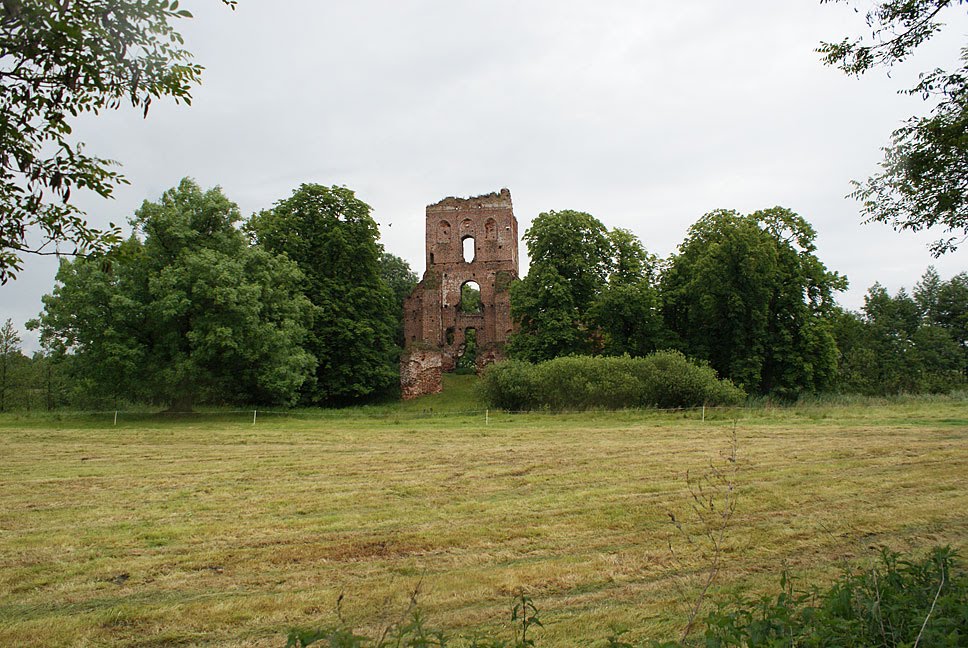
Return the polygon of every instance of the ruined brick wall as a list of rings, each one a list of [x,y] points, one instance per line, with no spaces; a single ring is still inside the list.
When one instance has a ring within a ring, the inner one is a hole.
[[[407,351],[433,349],[439,351],[442,371],[452,371],[464,348],[467,329],[475,329],[478,351],[477,368],[502,358],[504,345],[513,328],[510,314],[509,283],[518,276],[518,233],[509,190],[503,189],[499,192],[467,199],[447,198],[426,208],[426,272],[404,306],[404,323]],[[467,282],[476,282],[480,291],[480,308],[478,312],[464,312],[461,307],[461,288]],[[404,375],[404,366],[410,356],[405,352],[401,367],[401,380],[405,398],[412,398],[423,393],[408,382],[410,377]],[[465,261],[464,248],[467,240],[473,241],[473,259]]]
[[[401,359],[401,390],[403,399],[411,399],[426,394],[439,393],[442,389],[441,375],[442,371],[442,355],[439,350],[427,349],[409,348],[404,353]]]

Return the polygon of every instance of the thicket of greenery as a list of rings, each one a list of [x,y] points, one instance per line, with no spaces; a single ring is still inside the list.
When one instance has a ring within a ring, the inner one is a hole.
[[[735,404],[744,401],[746,394],[730,382],[718,379],[710,367],[692,362],[678,351],[660,351],[641,357],[601,357],[575,356],[563,357],[535,364],[512,360],[488,367],[482,376],[481,387],[485,399],[491,406],[513,411],[540,409],[577,410],[600,408],[611,409],[653,407],[664,408]]]
[[[649,254],[635,236],[625,230],[609,230],[590,214],[566,211],[542,213],[523,237],[533,261],[528,276],[511,286],[512,314],[521,327],[507,345],[511,358],[536,363],[566,355],[643,356],[660,349],[677,349],[688,357],[705,363],[749,393],[791,400],[804,394],[840,391],[873,395],[949,391],[965,387],[968,373],[968,274],[963,273],[945,282],[930,268],[910,298],[903,290],[893,297],[877,284],[869,290],[863,313],[850,313],[835,305],[834,292],[847,288],[847,278],[827,269],[816,256],[815,231],[805,219],[785,208],[777,207],[745,215],[723,209],[709,213],[692,226],[676,253],[662,262]]]
[[[868,291],[862,313],[839,312],[833,317],[835,334],[840,354],[839,381],[837,386],[840,391],[863,394],[945,392],[965,385],[965,373],[968,366],[968,273],[961,273],[944,283],[934,270],[929,268],[910,295],[902,288],[893,297],[877,283]]]
[[[344,402],[390,391],[395,387],[402,296],[416,281],[403,260],[383,252],[369,207],[345,188],[304,185],[272,209],[253,216],[241,230],[239,209],[217,188],[204,191],[188,178],[154,202],[146,201],[132,220],[136,234],[102,255],[62,261],[53,293],[44,297],[44,313],[28,325],[40,329],[43,351],[30,360],[21,355],[19,338],[7,340],[0,365],[0,408],[54,407],[65,402],[82,407],[115,406],[132,402],[163,404],[174,410],[190,410],[195,403],[318,404]]]
[[[676,340],[675,345],[690,356],[706,360],[722,376],[728,377],[751,392],[788,397],[804,392],[818,392],[827,389],[836,378],[837,350],[828,320],[835,290],[847,288],[846,278],[827,270],[815,255],[815,233],[807,221],[787,209],[773,208],[744,216],[732,211],[719,210],[706,215],[693,226],[660,280],[664,320]]]
[[[606,353],[644,355],[664,346],[654,279],[655,258],[647,253],[638,238],[626,230],[609,230],[591,214],[567,210],[540,214],[523,236],[532,263],[528,275],[511,286],[512,314],[521,329],[510,339],[508,349],[512,357],[532,362],[540,362],[562,356]]]
[[[880,563],[870,570],[847,570],[826,590],[815,587],[799,592],[785,573],[781,577],[779,592],[755,600],[739,599],[725,603],[703,618],[698,631],[681,640],[643,644],[656,648],[680,648],[699,645],[708,648],[777,648],[795,646],[807,648],[846,647],[867,648],[890,648],[925,646],[948,648],[963,646],[968,635],[968,577],[958,564],[955,553],[948,548],[936,548],[922,560],[909,560],[887,550],[882,551]],[[344,625],[315,629],[294,629],[288,634],[287,648],[312,646],[336,648],[423,647],[467,646],[473,648],[524,648],[542,645],[538,607],[524,594],[513,603],[508,631],[489,636],[455,637],[426,623],[414,599],[404,621],[390,628],[377,641],[358,634]],[[613,648],[636,648],[619,635],[587,638],[587,645],[603,645]]]
[[[195,401],[292,403],[315,360],[303,347],[311,307],[300,291],[301,274],[293,261],[248,244],[234,224],[240,220],[238,209],[217,188],[204,192],[190,180],[183,180],[178,187],[167,191],[157,203],[145,202],[131,222],[139,232],[101,257],[62,261],[53,293],[44,297],[44,312],[37,323],[44,344],[62,354],[70,353],[72,378],[92,394],[110,398],[165,403],[178,410],[190,410]]]
[[[347,188],[304,184],[288,198],[280,201],[271,209],[256,214],[244,225],[257,245],[276,255],[284,255],[295,262],[302,274],[302,293],[312,305],[307,339],[303,347],[315,360],[315,370],[308,378],[302,390],[304,403],[345,402],[389,389],[398,382],[396,337],[399,333],[397,301],[381,270],[381,250],[378,227],[370,215],[370,207]]]
[[[968,636],[968,577],[956,565],[955,554],[948,548],[936,548],[923,560],[908,560],[893,552],[882,550],[879,566],[859,571],[848,570],[828,589],[811,588],[805,591],[797,590],[784,574],[779,593],[756,600],[741,599],[721,606],[705,619],[705,644],[706,648],[796,646],[807,648],[834,646],[853,646],[869,648],[891,648],[903,646],[929,646],[941,648],[964,646]]]

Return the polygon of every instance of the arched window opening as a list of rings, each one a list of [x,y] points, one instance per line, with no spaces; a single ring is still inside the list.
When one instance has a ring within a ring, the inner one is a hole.
[[[469,314],[478,314],[482,312],[480,294],[480,288],[479,284],[473,281],[467,281],[461,287],[460,302],[458,306],[458,312]]]
[[[438,241],[443,243],[450,242],[451,238],[451,226],[449,222],[445,220],[441,220],[438,226]]]
[[[475,237],[467,236],[462,240],[463,248],[463,258],[465,262],[473,262],[476,255]]]
[[[464,341],[459,351],[456,366],[457,373],[475,373],[476,369],[477,351],[476,328],[467,328],[464,332]]]
[[[485,240],[497,240],[497,224],[495,219],[489,218],[485,223]]]
[[[454,327],[448,327],[446,330],[445,340],[447,345],[451,345],[454,343],[455,335],[455,331]]]

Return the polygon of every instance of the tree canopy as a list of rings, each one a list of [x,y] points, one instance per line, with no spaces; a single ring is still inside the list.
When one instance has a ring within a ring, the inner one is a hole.
[[[919,84],[901,91],[937,102],[928,117],[912,117],[893,133],[890,145],[886,147],[882,170],[863,182],[854,182],[855,190],[852,195],[860,201],[866,222],[882,222],[901,230],[917,231],[930,228],[943,233],[930,247],[935,257],[955,249],[968,238],[968,49],[962,49],[959,66],[951,72],[940,68],[920,74]],[[835,43],[823,43],[819,49],[826,64],[837,66],[846,73],[859,76],[877,67],[889,67],[906,59],[913,51],[943,28],[940,19],[945,11],[968,3],[964,0],[886,0],[876,4],[866,15],[867,26],[872,30],[869,38],[847,38]],[[821,0],[826,2],[846,0]]]
[[[291,403],[316,364],[302,346],[311,306],[298,289],[303,278],[294,262],[249,244],[234,225],[239,219],[238,208],[217,188],[204,192],[188,178],[155,202],[145,202],[131,222],[144,239],[134,236],[102,255],[62,262],[53,294],[44,297],[45,308],[38,322],[44,342],[57,344],[72,354],[72,370],[93,390],[111,398],[166,403],[178,411],[190,410],[196,400],[257,403]]]
[[[869,290],[861,313],[841,313],[834,325],[840,353],[840,389],[854,393],[881,394],[931,392],[944,392],[964,386],[968,369],[968,347],[963,340],[968,294],[968,275],[963,273],[944,283],[933,269],[929,268],[910,295],[903,287],[893,296],[877,282]]]
[[[113,161],[90,155],[72,137],[72,124],[80,114],[116,109],[127,103],[147,115],[153,100],[166,96],[190,104],[192,87],[199,81],[202,68],[192,60],[172,23],[192,15],[174,0],[75,0],[67,3],[48,0],[6,0],[0,4],[0,216],[0,283],[5,283],[20,270],[24,253],[51,254],[60,242],[72,246],[75,253],[82,253],[117,242],[119,230],[112,225],[102,232],[91,227],[71,200],[78,190],[90,190],[103,197],[110,197],[115,186],[124,180]],[[40,241],[30,241],[32,228],[40,232]],[[233,7],[234,1],[222,0]]]
[[[521,327],[509,342],[509,352],[514,357],[535,362],[570,354],[645,355],[663,346],[667,336],[662,322],[655,282],[656,259],[646,251],[640,240],[630,231],[622,229],[609,230],[597,219],[587,213],[566,210],[539,214],[524,236],[532,260],[528,276],[511,286],[512,315]]]
[[[836,345],[825,316],[833,305],[833,291],[846,288],[846,279],[828,270],[815,256],[814,231],[805,220],[787,209],[777,207],[745,216],[734,211],[720,210],[706,215],[690,228],[688,236],[661,279],[666,324],[677,337],[677,344],[687,355],[708,361],[722,377],[728,377],[748,391],[783,395],[822,390],[834,380],[836,369]]]
[[[21,350],[21,339],[18,332],[14,326],[12,320],[7,319],[0,328],[0,412],[7,412],[8,402],[8,395],[12,387],[14,369]]]
[[[272,208],[254,215],[245,227],[256,242],[273,253],[285,254],[299,266],[304,276],[303,293],[313,305],[311,326],[305,348],[319,361],[315,377],[305,387],[305,398],[312,403],[344,402],[384,391],[397,384],[399,351],[394,342],[398,329],[394,294],[382,276],[384,270],[397,277],[393,287],[401,293],[408,278],[399,265],[382,260],[378,228],[370,213],[370,207],[347,188],[304,184]]]
[[[532,361],[548,360],[562,355],[588,353],[596,351],[596,342],[588,333],[590,308],[607,280],[612,252],[607,230],[603,224],[591,215],[583,212],[566,210],[540,213],[523,236],[531,261],[529,275],[510,287],[512,315],[521,328],[509,341],[509,352],[516,357]]]

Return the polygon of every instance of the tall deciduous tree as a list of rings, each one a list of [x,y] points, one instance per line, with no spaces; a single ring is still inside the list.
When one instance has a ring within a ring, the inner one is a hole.
[[[520,331],[511,337],[509,353],[517,358],[538,362],[569,354],[645,355],[668,345],[655,280],[657,262],[632,232],[622,229],[607,230],[600,221],[583,212],[564,211],[542,213],[524,235],[532,261],[528,276],[511,287],[512,314],[520,324]]]
[[[58,344],[74,355],[73,371],[95,391],[113,397],[167,402],[174,411],[190,410],[195,401],[291,403],[314,366],[313,357],[302,348],[310,306],[298,289],[303,275],[291,261],[250,245],[234,226],[239,219],[238,208],[217,188],[205,192],[187,178],[156,202],[145,202],[132,221],[145,240],[133,236],[101,257],[62,262],[54,292],[44,298],[45,309],[38,323],[45,342]]]
[[[299,265],[305,277],[303,292],[313,305],[313,316],[306,348],[319,360],[315,381],[307,385],[306,396],[313,403],[343,402],[381,392],[396,384],[398,377],[394,296],[382,277],[378,226],[370,215],[370,207],[347,188],[304,184],[274,207],[253,216],[246,227],[257,242],[272,252],[285,254]]]
[[[628,230],[612,229],[608,235],[611,247],[610,272],[607,284],[603,287],[590,310],[590,319],[598,329],[602,337],[603,353],[610,355],[644,356],[668,345],[668,335],[662,319],[661,302],[655,280],[656,276],[657,259],[646,251],[640,240]]]
[[[877,282],[869,290],[861,313],[839,311],[834,318],[834,327],[840,353],[840,390],[870,394],[941,392],[963,387],[968,379],[968,274],[962,273],[944,282],[933,268],[928,268],[910,295],[902,288],[893,296]]]
[[[962,355],[962,371],[968,378],[968,273],[962,272],[945,281],[941,280],[934,268],[928,268],[921,280],[915,287],[913,295],[921,311],[924,323],[943,329],[960,348]]]
[[[117,184],[124,181],[112,161],[87,154],[72,137],[72,125],[78,115],[116,109],[128,102],[146,115],[153,100],[167,96],[190,104],[192,86],[198,82],[202,68],[194,63],[172,23],[192,15],[178,6],[177,0],[74,0],[66,3],[49,0],[4,0],[0,6],[0,217],[0,283],[5,283],[21,268],[24,253],[54,254],[50,244],[68,243],[77,254],[118,241],[115,226],[101,232],[90,227],[70,199],[80,190],[89,190],[108,198]],[[30,229],[37,229],[41,240],[29,241]],[[235,1],[223,0],[234,7]]]
[[[8,397],[13,385],[13,374],[17,359],[21,352],[21,339],[18,332],[11,319],[7,319],[0,328],[0,412],[6,411],[8,404]]]
[[[921,75],[918,85],[901,92],[935,100],[936,104],[929,117],[913,117],[893,133],[891,145],[886,147],[882,170],[864,182],[855,182],[854,196],[861,201],[866,222],[884,222],[897,229],[917,231],[928,228],[939,230],[944,235],[930,246],[936,256],[954,249],[968,237],[968,47],[961,52],[960,66],[954,71],[939,69]],[[890,67],[908,57],[911,52],[941,29],[940,19],[944,11],[968,4],[965,0],[885,0],[876,4],[865,16],[872,33],[868,39],[845,39],[836,43],[823,43],[819,49],[828,65],[836,65],[848,74],[859,75],[877,67]]]
[[[612,248],[606,227],[598,220],[585,212],[566,210],[541,213],[523,236],[532,263],[527,278],[510,286],[512,315],[521,328],[510,340],[508,350],[513,356],[534,362],[546,360],[563,355],[592,353],[600,350],[601,341],[591,334],[589,311],[605,284],[611,268]]]
[[[786,209],[774,208],[745,216],[726,210],[712,212],[694,224],[663,277],[662,288],[666,324],[678,336],[680,348],[688,355],[709,361],[721,376],[729,378],[749,391],[789,396],[802,391],[819,391],[831,383],[836,373],[836,345],[825,317],[833,306],[833,291],[846,288],[846,279],[827,270],[814,254],[814,231],[805,220]]]
[[[950,331],[937,323],[930,310],[925,310],[925,287],[933,283],[933,273],[928,272],[911,297],[903,288],[892,297],[880,283],[872,286],[867,293],[862,313],[855,316],[848,344],[841,341],[845,329],[838,330],[838,340],[841,344],[843,370],[842,389],[873,394],[943,392],[964,385],[964,352]]]

